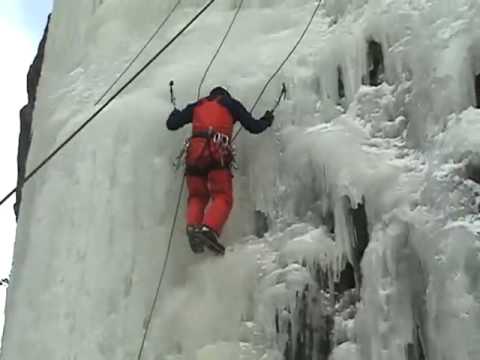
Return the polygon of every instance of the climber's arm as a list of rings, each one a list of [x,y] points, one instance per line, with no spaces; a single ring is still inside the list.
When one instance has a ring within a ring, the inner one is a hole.
[[[168,130],[176,130],[182,127],[187,124],[192,122],[193,114],[193,110],[196,104],[195,103],[190,104],[182,110],[174,109],[169,116],[166,123]]]

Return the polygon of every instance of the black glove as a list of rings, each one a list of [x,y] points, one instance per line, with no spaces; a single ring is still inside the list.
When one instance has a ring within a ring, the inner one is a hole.
[[[170,122],[175,121],[176,117],[180,114],[180,111],[176,108],[174,109],[173,109],[168,118],[167,122]]]
[[[261,120],[265,121],[271,126],[274,120],[274,115],[272,111],[267,110],[261,119]]]
[[[177,116],[181,113],[176,107],[170,114],[167,120],[166,125],[169,130],[175,130],[182,126],[178,124]]]

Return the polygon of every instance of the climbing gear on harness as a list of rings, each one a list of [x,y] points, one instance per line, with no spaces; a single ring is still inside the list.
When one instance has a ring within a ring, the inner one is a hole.
[[[231,143],[230,139],[227,135],[220,133],[215,133],[211,139],[211,143],[210,150],[212,158],[216,161],[220,163],[221,168],[229,167],[234,159],[234,149]]]
[[[209,131],[199,131],[193,132],[191,136],[185,139],[184,144],[179,154],[176,158],[173,164],[173,165],[177,172],[183,162],[187,161],[186,160],[186,155],[188,151],[192,138],[201,138],[208,139],[208,140],[212,137],[212,133],[210,128]],[[208,143],[205,143],[205,147],[204,148],[198,157],[202,157],[201,156],[206,149]]]
[[[161,55],[189,28],[195,23],[198,19],[216,0],[210,0],[200,11],[196,13],[194,17],[181,29],[144,65],[102,105],[69,136],[59,145],[24,178],[24,185],[41,169],[66,146],[71,141],[112,102],[116,98],[132,83]],[[4,204],[17,190],[17,187],[16,187],[0,200],[0,206]]]
[[[141,55],[143,52],[153,40],[164,26],[176,10],[180,4],[182,0],[178,0],[176,4],[173,7],[159,26],[155,30],[151,36],[146,42],[143,46],[138,52],[130,61],[123,71],[119,74],[115,80],[104,92],[101,96],[94,104],[95,106],[99,104],[108,93],[118,82],[126,73]]]
[[[193,131],[191,137],[187,139],[179,157],[177,157],[177,161],[181,161],[184,160],[186,166],[185,171],[187,175],[202,176],[207,175],[210,171],[218,169],[230,168],[234,160],[235,151],[228,136],[219,132],[215,132],[211,129],[208,131]],[[201,151],[192,158],[189,156],[194,156],[189,153],[192,141],[197,138],[204,139],[204,143]]]
[[[174,81],[172,79],[169,83],[170,95],[170,99],[171,103],[176,110],[176,99],[174,93],[174,88],[173,90],[174,85]]]
[[[213,143],[214,143],[223,147],[225,147],[229,145],[230,140],[228,136],[221,133],[215,133],[212,138]]]

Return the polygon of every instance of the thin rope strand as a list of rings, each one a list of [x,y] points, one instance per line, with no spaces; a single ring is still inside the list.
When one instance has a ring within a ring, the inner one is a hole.
[[[241,0],[231,21],[228,28],[217,49],[206,69],[199,84],[197,94],[197,100],[200,99],[201,89],[207,76],[209,71],[217,57],[223,46],[225,42],[228,37],[231,30],[241,10],[244,2],[244,0]]]
[[[177,201],[176,209],[174,215],[172,225],[170,231],[169,239],[166,253],[162,267],[160,278],[157,286],[153,302],[145,325],[144,332],[141,344],[138,353],[137,360],[141,360],[143,353],[145,344],[149,331],[152,319],[158,299],[161,287],[164,277],[171,248],[174,232],[179,212],[182,197],[185,183],[186,176],[184,174],[182,181]]]
[[[313,12],[311,17],[300,37],[295,44],[289,53],[276,70],[270,77],[265,84],[250,110],[250,113],[252,113],[260,101],[271,82],[278,74],[286,63],[296,50],[308,31],[312,23],[320,8],[322,2],[319,1]],[[233,138],[232,143],[236,139],[242,130],[242,128],[239,128]]]
[[[131,59],[131,60],[124,70],[119,74],[115,80],[104,92],[100,97],[93,105],[98,105],[104,98],[108,93],[119,81],[127,72],[136,61],[140,57],[143,52],[153,40],[164,26],[176,10],[180,4],[182,0],[178,0],[177,2],[171,10],[167,15],[163,21],[156,29],[140,50],[138,52],[135,57]]]

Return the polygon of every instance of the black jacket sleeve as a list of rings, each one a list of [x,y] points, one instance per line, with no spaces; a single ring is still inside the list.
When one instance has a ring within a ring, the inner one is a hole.
[[[262,118],[257,120],[251,115],[239,101],[233,98],[223,98],[222,103],[230,112],[235,120],[236,121],[240,122],[243,127],[248,131],[254,134],[258,134],[262,132],[270,126],[271,124],[263,119]]]
[[[182,110],[174,109],[169,116],[166,123],[168,130],[176,130],[182,127],[187,124],[192,122],[193,112],[194,106],[195,108],[196,103],[190,104]]]

